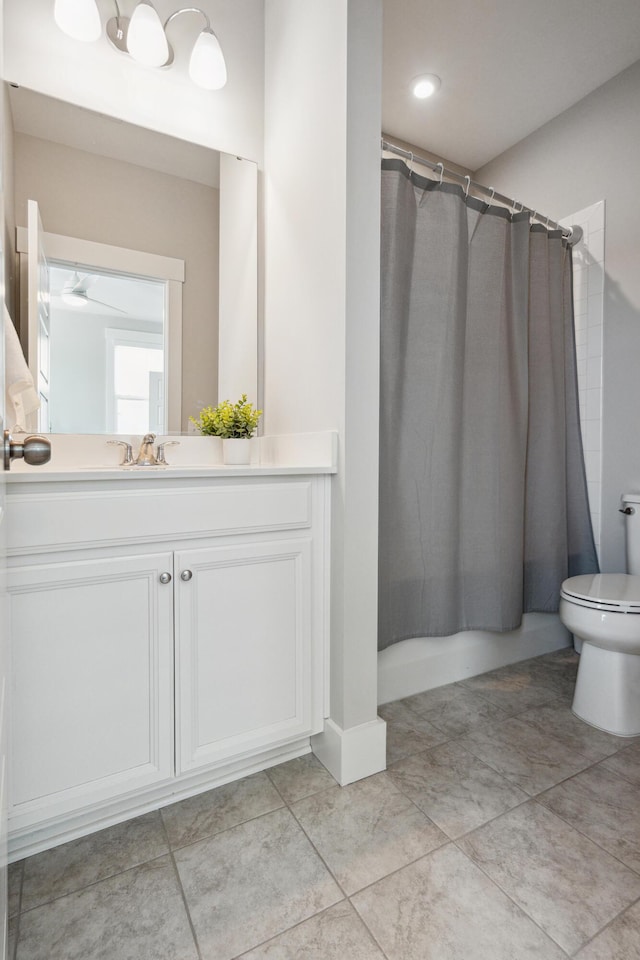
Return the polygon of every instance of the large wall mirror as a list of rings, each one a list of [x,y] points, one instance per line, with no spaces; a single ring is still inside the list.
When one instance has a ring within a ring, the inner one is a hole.
[[[7,296],[41,397],[39,430],[68,433],[162,433],[187,431],[190,416],[221,398],[218,391],[257,392],[257,171],[254,163],[179,140],[20,87],[6,86],[6,116],[13,174],[13,203],[7,213],[9,234],[17,227],[13,288]],[[39,361],[36,369],[33,359],[37,340]],[[38,297],[45,307],[38,319]]]

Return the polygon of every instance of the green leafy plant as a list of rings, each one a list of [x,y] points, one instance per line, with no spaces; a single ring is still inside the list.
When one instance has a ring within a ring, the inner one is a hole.
[[[250,438],[256,430],[262,411],[254,409],[252,404],[248,402],[247,395],[243,394],[238,402],[234,404],[227,400],[222,401],[215,408],[208,406],[200,411],[199,419],[189,418],[195,425],[202,435],[217,436],[226,439],[235,438],[239,439]]]

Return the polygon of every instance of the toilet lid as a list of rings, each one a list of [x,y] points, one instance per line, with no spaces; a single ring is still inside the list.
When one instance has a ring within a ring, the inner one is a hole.
[[[583,575],[570,578],[564,581],[561,588],[561,596],[566,600],[588,607],[627,613],[640,613],[640,575],[612,574],[598,574],[594,575]]]

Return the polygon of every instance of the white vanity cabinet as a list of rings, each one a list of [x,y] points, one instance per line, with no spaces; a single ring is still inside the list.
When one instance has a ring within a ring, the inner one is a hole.
[[[173,605],[171,588],[162,584],[159,578],[172,569],[172,553],[142,555],[18,566],[9,571],[12,631],[11,764],[10,789],[12,812],[23,825],[40,823],[53,815],[64,816],[86,805],[89,798],[95,803],[165,780],[173,773]]]
[[[12,706],[10,846],[13,859],[307,752],[309,737],[323,728],[325,685],[329,476],[318,475],[264,475],[183,479],[138,476],[106,481],[9,483],[9,585],[12,644]]]
[[[284,539],[179,551],[176,555],[176,709],[177,719],[176,766],[179,773],[199,769],[278,742],[306,735],[314,728],[312,687],[311,604],[312,544],[310,538]]]

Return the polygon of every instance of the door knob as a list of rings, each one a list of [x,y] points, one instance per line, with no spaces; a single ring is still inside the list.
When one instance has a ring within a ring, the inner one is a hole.
[[[159,579],[162,584],[167,584],[171,582],[172,578],[171,574],[168,572],[164,572],[160,574]]]
[[[34,466],[43,465],[51,460],[51,444],[49,440],[43,437],[34,435],[25,437],[24,439],[14,440],[9,431],[4,430],[4,470],[10,470],[11,461],[20,458],[24,458],[25,462]]]
[[[187,582],[191,580],[193,575],[191,570],[186,569],[182,571],[180,576],[183,581]]]

